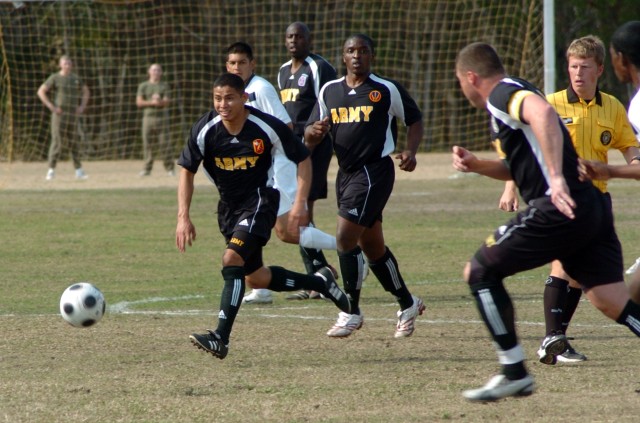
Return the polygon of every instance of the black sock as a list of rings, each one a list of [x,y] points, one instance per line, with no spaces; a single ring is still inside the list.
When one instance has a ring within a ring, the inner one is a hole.
[[[326,293],[326,287],[323,279],[318,276],[311,274],[310,275],[294,272],[278,266],[269,266],[272,276],[268,289],[273,291],[280,292],[303,290],[313,290],[320,293]]]
[[[554,333],[559,333],[563,331],[564,311],[567,301],[567,292],[569,281],[553,276],[549,276],[545,282],[545,287],[543,297],[543,302],[546,331],[546,335]]]
[[[408,290],[400,273],[398,264],[394,256],[387,247],[385,254],[378,260],[374,262],[369,262],[369,267],[372,272],[377,278],[385,290],[396,297],[400,306],[401,310],[405,310],[413,305],[413,298]]]
[[[227,266],[222,269],[222,274],[224,282],[220,303],[220,309],[218,317],[218,325],[216,331],[220,336],[223,343],[228,344],[233,324],[239,310],[245,289],[245,271],[243,267],[239,266]]]
[[[567,295],[565,309],[563,314],[563,318],[562,325],[563,331],[565,334],[567,330],[573,316],[578,306],[582,293],[582,289],[578,288],[569,287]]]
[[[497,284],[475,283],[471,288],[479,311],[494,341],[502,351],[508,351],[515,347],[518,343],[515,328],[514,308],[510,297],[502,283]]]
[[[323,267],[328,266],[328,263],[324,255],[322,250],[319,250],[311,248],[307,248],[300,246],[299,248],[301,257],[307,273],[309,274],[313,274]]]
[[[360,272],[359,269],[362,264],[362,252],[359,246],[349,252],[338,252],[341,274],[345,291],[350,298],[351,304],[351,314],[360,314],[359,303],[362,281],[359,276]]]
[[[618,319],[615,321],[618,323],[627,326],[636,336],[640,337],[640,305],[630,300],[629,300],[626,305]]]

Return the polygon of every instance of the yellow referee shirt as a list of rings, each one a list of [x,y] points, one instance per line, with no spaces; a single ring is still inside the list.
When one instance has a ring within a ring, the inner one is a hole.
[[[547,95],[547,99],[559,115],[567,128],[579,157],[590,160],[596,160],[606,163],[608,162],[608,150],[615,149],[624,152],[630,147],[638,147],[638,142],[628,120],[625,108],[616,98],[597,89],[595,97],[588,102],[579,98],[571,86],[567,89]],[[594,185],[603,192],[607,192],[607,182],[593,180]]]

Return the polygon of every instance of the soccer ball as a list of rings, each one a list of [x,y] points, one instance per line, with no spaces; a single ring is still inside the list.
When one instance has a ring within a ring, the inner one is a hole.
[[[105,312],[106,304],[103,294],[98,288],[91,284],[86,282],[81,282],[69,286],[63,293],[60,300],[60,311],[63,318],[70,324],[75,327],[87,327],[92,326],[98,322],[103,316]]]

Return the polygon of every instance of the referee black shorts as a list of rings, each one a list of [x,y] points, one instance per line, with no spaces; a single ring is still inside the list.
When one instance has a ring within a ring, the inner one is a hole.
[[[476,253],[476,258],[484,267],[503,277],[544,265],[556,259],[560,260],[565,271],[584,288],[623,281],[623,271],[622,249],[615,230],[610,197],[593,188],[576,194],[573,197],[577,204],[575,219],[570,219],[560,213],[552,203],[550,197],[543,197],[535,199],[529,203],[530,207],[496,230],[485,242]]]
[[[339,169],[336,181],[336,191],[338,207],[338,214],[345,219],[365,227],[371,227],[378,221],[382,221],[382,214],[393,189],[395,177],[395,171],[393,160],[388,156],[376,162],[368,164],[359,170],[352,173],[346,173]]]

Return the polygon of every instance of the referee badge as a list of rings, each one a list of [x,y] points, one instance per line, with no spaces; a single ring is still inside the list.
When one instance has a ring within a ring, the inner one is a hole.
[[[253,142],[253,149],[256,154],[262,154],[264,151],[264,143],[262,139],[254,139]]]
[[[375,103],[379,102],[382,98],[382,94],[377,90],[374,90],[369,93],[369,98],[371,102]]]
[[[606,130],[601,133],[600,140],[602,144],[602,145],[606,146],[610,144],[612,137],[612,135],[610,131]]]

